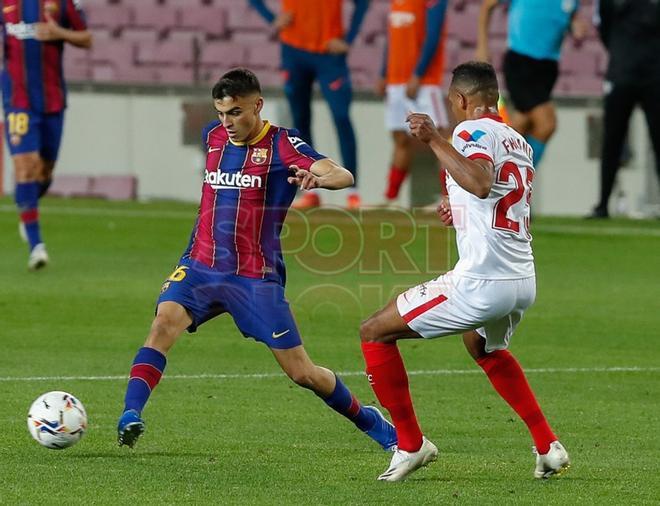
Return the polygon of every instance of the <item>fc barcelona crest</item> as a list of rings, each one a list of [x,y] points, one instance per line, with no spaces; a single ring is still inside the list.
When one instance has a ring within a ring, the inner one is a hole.
[[[268,157],[268,148],[254,148],[251,156],[251,160],[253,163],[258,165],[266,162]]]

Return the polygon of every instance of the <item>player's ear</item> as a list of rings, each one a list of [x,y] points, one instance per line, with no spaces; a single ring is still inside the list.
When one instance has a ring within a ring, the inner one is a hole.
[[[459,98],[459,103],[462,110],[466,110],[467,108],[468,102],[467,98],[463,93],[457,92],[457,94]]]
[[[263,109],[264,101],[263,97],[260,97],[256,100],[255,105],[255,114],[259,115],[262,109]]]

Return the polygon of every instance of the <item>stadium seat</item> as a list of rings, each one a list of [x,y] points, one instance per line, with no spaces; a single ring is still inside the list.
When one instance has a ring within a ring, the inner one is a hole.
[[[244,47],[232,45],[231,43],[221,41],[219,42],[207,42],[202,48],[200,58],[201,63],[205,65],[217,65],[224,68],[228,68],[245,64],[246,58],[246,52]]]
[[[179,17],[179,8],[166,5],[160,5],[143,0],[139,2],[134,2],[133,13],[134,11],[133,22],[133,26],[154,28],[158,30],[163,30],[176,25]]]
[[[143,43],[137,46],[137,51],[136,60],[138,64],[148,63],[153,64],[157,63],[163,65],[171,64],[174,65],[191,64],[193,59],[193,45],[192,41],[186,43],[177,41],[166,41],[164,42],[149,42]]]
[[[253,47],[248,47],[247,54],[247,61],[248,65],[260,68],[266,68],[276,70],[280,68],[280,64],[281,58],[279,45],[271,43],[271,44]]]
[[[90,54],[90,60],[93,62],[111,62],[119,65],[126,64],[132,64],[134,57],[134,43],[129,41],[118,40],[108,44],[97,44],[93,45]]]
[[[120,28],[129,25],[132,15],[132,11],[129,5],[123,4],[90,4],[85,6],[85,11],[89,27],[93,29],[99,27],[105,27]]]
[[[183,9],[178,27],[195,30],[213,38],[224,38],[227,34],[227,15],[224,9],[211,6],[194,9]]]
[[[173,28],[165,33],[164,40],[171,41],[175,41],[181,43],[191,43],[195,39],[201,41],[205,39],[205,34],[200,32],[200,30],[196,28]]]
[[[258,32],[268,28],[268,26],[264,19],[253,9],[248,6],[246,1],[244,5],[239,6],[234,3],[232,8],[228,10],[228,29],[231,31],[239,31],[250,30]]]
[[[135,42],[139,44],[150,42],[155,42],[159,37],[159,33],[156,29],[147,27],[139,28],[134,27],[130,27],[122,30],[120,34],[121,40],[126,41],[130,41]]]
[[[172,65],[168,66],[161,66],[156,71],[158,77],[157,78],[160,83],[169,84],[190,85],[194,83],[194,73],[191,66],[177,65]]]

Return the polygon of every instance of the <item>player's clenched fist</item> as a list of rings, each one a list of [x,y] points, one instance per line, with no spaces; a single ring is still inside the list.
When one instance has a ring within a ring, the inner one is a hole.
[[[288,181],[290,184],[294,184],[298,186],[303,190],[308,190],[320,187],[320,182],[318,177],[308,170],[304,170],[295,165],[291,165],[289,169],[292,175],[288,177]]]
[[[453,219],[448,196],[443,196],[439,205],[438,206],[437,211],[439,215],[440,219],[445,226],[453,226]]]
[[[410,113],[406,119],[409,124],[410,131],[413,136],[426,143],[430,142],[431,139],[438,135],[435,125],[429,115],[420,113]]]

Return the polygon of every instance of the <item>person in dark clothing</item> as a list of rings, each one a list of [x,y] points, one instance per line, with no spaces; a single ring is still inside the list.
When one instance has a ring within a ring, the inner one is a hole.
[[[600,36],[609,53],[609,63],[606,75],[604,105],[604,123],[601,159],[601,183],[600,200],[590,216],[594,218],[609,218],[608,203],[613,189],[616,174],[619,168],[630,118],[634,108],[638,103],[644,111],[656,159],[656,170],[660,178],[660,88],[660,0],[600,0],[596,13]]]

